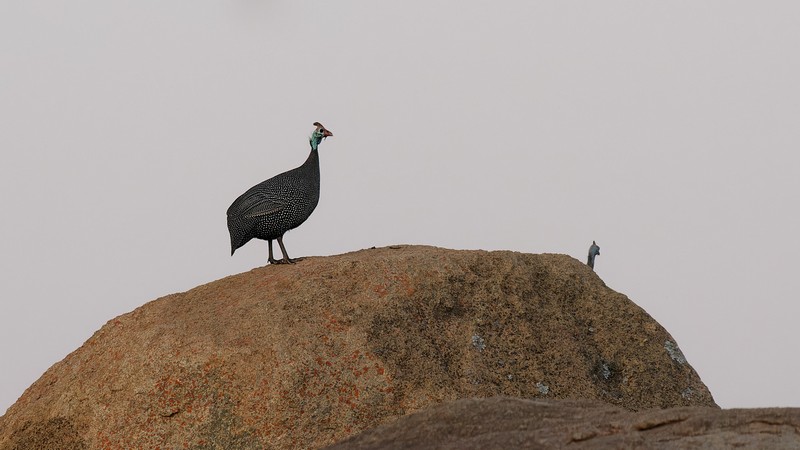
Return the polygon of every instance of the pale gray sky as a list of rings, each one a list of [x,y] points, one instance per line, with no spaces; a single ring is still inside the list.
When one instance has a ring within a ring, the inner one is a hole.
[[[800,81],[800,4],[793,1],[430,1],[134,1],[0,1],[0,182],[3,219],[0,223],[0,413],[48,368],[78,347],[107,321],[150,300],[265,264],[266,243],[252,242],[230,257],[225,211],[234,198],[259,181],[303,163],[312,122],[321,121],[336,135],[321,146],[322,193],[319,207],[306,224],[285,236],[291,256],[336,254],[373,246],[412,242],[452,248],[566,253],[583,260],[593,239],[602,247],[595,269],[610,287],[629,296],[669,330],[722,407],[800,406],[797,325],[798,232]]]

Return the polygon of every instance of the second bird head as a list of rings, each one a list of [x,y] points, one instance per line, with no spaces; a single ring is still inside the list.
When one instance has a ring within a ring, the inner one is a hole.
[[[309,139],[310,144],[313,150],[317,150],[318,146],[321,142],[321,141],[330,136],[333,136],[332,132],[325,128],[322,124],[318,122],[314,122],[315,129],[312,133]]]

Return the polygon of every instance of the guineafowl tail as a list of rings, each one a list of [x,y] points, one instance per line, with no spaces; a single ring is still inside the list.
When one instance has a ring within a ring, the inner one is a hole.
[[[249,227],[245,226],[240,219],[228,217],[228,227],[230,235],[231,249],[231,255],[233,255],[236,250],[244,245],[251,240],[253,236]]]
[[[233,255],[236,250],[244,245],[252,239],[249,237],[236,237],[232,235],[231,238],[231,256]]]

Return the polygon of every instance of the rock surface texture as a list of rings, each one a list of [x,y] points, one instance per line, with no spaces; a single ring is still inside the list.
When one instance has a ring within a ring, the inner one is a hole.
[[[485,399],[463,399],[444,405],[439,405],[399,419],[338,443],[325,450],[410,450],[569,449],[720,449],[740,448],[761,449],[800,449],[800,408],[741,409],[723,410],[705,407],[684,407],[633,412],[596,401],[578,400],[523,399],[503,397]]]
[[[566,255],[450,250],[417,245],[362,250],[338,256],[308,258],[295,265],[263,267],[152,301],[107,323],[77,350],[49,369],[0,419],[0,449],[184,449],[319,448],[422,409],[463,398],[505,396],[535,399],[592,399],[606,402],[610,411],[691,406],[717,407],[709,392],[669,334],[654,319],[623,295],[608,288],[588,266]]]

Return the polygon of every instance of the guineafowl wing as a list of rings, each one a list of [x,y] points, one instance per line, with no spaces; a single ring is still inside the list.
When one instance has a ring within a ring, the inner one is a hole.
[[[252,218],[267,215],[278,212],[286,207],[286,203],[266,192],[257,190],[251,189],[236,200],[230,207],[228,211],[228,216],[247,218]]]
[[[247,211],[242,214],[242,217],[249,218],[254,218],[268,215],[276,213],[284,209],[287,205],[274,202],[269,200],[265,200],[255,205]]]

